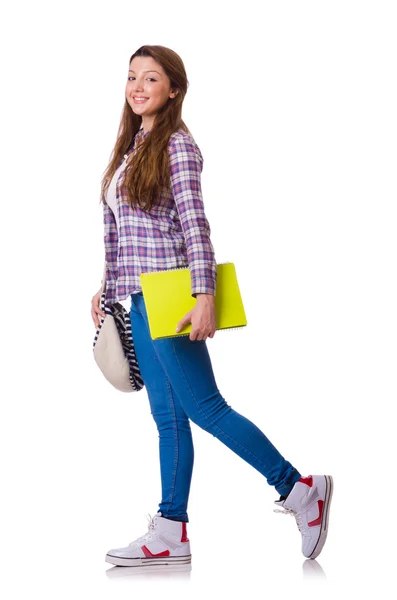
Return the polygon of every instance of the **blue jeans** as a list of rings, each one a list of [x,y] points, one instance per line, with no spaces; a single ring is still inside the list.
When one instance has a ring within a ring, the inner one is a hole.
[[[262,474],[280,495],[287,495],[301,475],[278,451],[258,427],[227,404],[217,387],[207,346],[206,340],[191,341],[188,336],[151,340],[143,293],[131,294],[131,324],[136,356],[149,399],[151,411],[159,433],[159,448],[162,495],[159,510],[164,517],[189,522],[187,509],[194,459],[194,449],[189,419],[217,438]]]

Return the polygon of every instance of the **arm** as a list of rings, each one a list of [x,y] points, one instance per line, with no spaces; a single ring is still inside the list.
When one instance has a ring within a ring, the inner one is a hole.
[[[188,262],[191,275],[191,295],[197,299],[202,297],[208,300],[214,300],[208,296],[215,296],[217,271],[214,249],[210,237],[211,229],[205,214],[201,188],[201,174],[203,166],[203,158],[197,145],[190,139],[184,136],[170,139],[169,147],[171,188],[180,219],[186,243]]]

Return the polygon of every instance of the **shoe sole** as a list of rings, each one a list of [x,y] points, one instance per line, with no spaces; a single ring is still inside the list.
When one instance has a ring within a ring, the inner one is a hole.
[[[307,558],[314,559],[319,555],[322,550],[326,540],[328,531],[328,525],[330,508],[330,504],[332,499],[333,491],[333,478],[329,475],[325,475],[326,485],[326,489],[324,502],[324,506],[323,517],[321,525],[320,534],[317,543],[312,552]]]
[[[161,565],[165,566],[170,565],[183,565],[191,563],[191,555],[187,555],[178,557],[170,557],[148,558],[143,557],[141,558],[124,558],[106,554],[105,561],[111,564],[118,566],[124,566],[128,567],[141,566],[149,567],[155,565]]]
[[[191,563],[184,565],[154,565],[147,567],[138,566],[138,565],[132,567],[124,566],[113,566],[105,571],[106,577],[112,579],[123,577],[129,577],[133,575],[147,574],[148,572],[153,573],[161,573],[162,575],[167,574],[167,576],[172,576],[175,572],[182,578],[190,578],[192,567]],[[309,563],[315,564],[317,562],[308,560]]]

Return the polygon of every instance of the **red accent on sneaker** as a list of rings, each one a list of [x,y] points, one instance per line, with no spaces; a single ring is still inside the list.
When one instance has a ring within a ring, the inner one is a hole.
[[[306,484],[310,487],[312,487],[313,483],[313,478],[311,475],[305,478],[300,478],[298,481],[302,483]]]
[[[182,533],[181,542],[189,542],[189,540],[187,536],[187,533],[186,522],[182,522]]]
[[[318,518],[308,523],[308,526],[311,527],[321,525],[323,511],[324,501],[322,500],[318,500],[319,516]]]
[[[168,556],[170,555],[170,551],[168,550],[155,554],[153,554],[145,545],[141,547],[141,548],[145,555],[145,556],[149,558],[154,557],[159,557]]]

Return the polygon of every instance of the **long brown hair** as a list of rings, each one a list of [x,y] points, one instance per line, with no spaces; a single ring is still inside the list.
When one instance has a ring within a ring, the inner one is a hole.
[[[171,134],[179,129],[190,132],[181,117],[182,111],[182,105],[189,84],[183,62],[177,53],[166,47],[159,45],[143,45],[129,58],[129,66],[135,56],[150,56],[159,63],[170,80],[170,87],[179,91],[174,98],[169,98],[157,114],[150,132],[143,141],[138,151],[128,159],[128,166],[125,170],[123,185],[126,189],[126,195],[129,203],[132,208],[137,205],[144,210],[149,210],[156,204],[164,190],[170,190],[168,143]],[[110,161],[102,180],[102,188],[100,202],[105,202],[105,194],[115,172],[122,161],[124,155],[131,147],[134,137],[139,130],[143,119],[134,113],[125,98],[124,106],[118,131],[116,143],[111,155]]]

